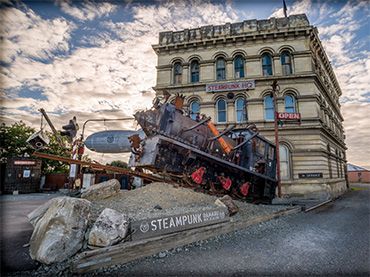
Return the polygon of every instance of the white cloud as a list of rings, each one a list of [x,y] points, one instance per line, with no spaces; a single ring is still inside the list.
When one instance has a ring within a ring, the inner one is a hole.
[[[2,41],[0,45],[0,50],[2,54],[0,60],[6,63],[10,63],[19,57],[28,58],[33,58],[48,59],[53,57],[55,52],[65,52],[69,50],[69,46],[68,42],[70,38],[70,34],[74,27],[72,23],[68,22],[63,18],[58,18],[51,20],[47,20],[43,19],[28,8],[24,11],[11,7],[9,8],[4,8],[0,10],[0,16],[2,19],[2,24],[1,31]]]
[[[347,160],[352,163],[370,168],[370,148],[367,146],[370,140],[370,136],[369,119],[368,115],[370,114],[370,103],[344,103],[341,108],[343,115],[345,119],[344,124],[346,136],[346,143],[348,148],[347,153]]]
[[[112,4],[108,2],[98,3],[90,2],[92,1],[77,2],[79,6],[73,5],[72,0],[57,0],[56,3],[61,9],[65,13],[69,15],[82,21],[87,20],[92,20],[99,17],[106,16],[113,12],[117,9],[117,5]]]
[[[294,5],[288,5],[287,3],[287,15],[299,14],[306,13],[311,9],[312,5],[311,1],[309,0],[301,0],[303,1],[298,1],[293,4]],[[283,8],[279,8],[274,10],[270,17],[284,17],[284,12]]]
[[[12,62],[11,66],[5,69],[7,79],[6,88],[18,89],[23,85],[35,87],[42,90],[47,99],[42,101],[33,99],[27,106],[34,111],[43,106],[49,113],[61,113],[55,120],[57,126],[63,125],[75,113],[80,123],[90,118],[131,116],[136,110],[150,107],[154,94],[151,88],[155,85],[156,71],[156,55],[150,45],[158,43],[158,32],[165,30],[191,28],[209,24],[220,24],[237,20],[236,14],[228,7],[195,1],[190,6],[183,3],[171,2],[160,5],[133,5],[133,21],[129,23],[115,23],[108,21],[102,23],[115,33],[120,38],[116,40],[104,34],[99,34],[98,38],[92,37],[95,47],[79,48],[68,56],[62,57],[55,57],[51,63],[47,64],[31,59],[18,59]],[[24,118],[24,112],[16,114],[14,110],[25,105],[5,97],[5,104],[8,108],[3,116],[3,121],[14,121]],[[88,131],[97,131],[99,127],[91,127]],[[29,117],[29,122],[34,124],[34,118]],[[128,124],[120,124],[120,129]],[[11,32],[12,26],[8,26]],[[115,111],[107,113],[107,110]]]

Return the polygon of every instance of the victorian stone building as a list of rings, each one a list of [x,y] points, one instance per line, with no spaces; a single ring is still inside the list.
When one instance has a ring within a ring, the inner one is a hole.
[[[241,127],[252,123],[256,124],[261,134],[274,142],[274,110],[271,85],[275,79],[280,87],[277,96],[277,112],[300,113],[300,121],[287,121],[279,128],[282,192],[287,195],[307,195],[318,192],[325,192],[335,195],[340,193],[346,189],[346,167],[344,135],[339,99],[342,93],[328,58],[320,41],[317,29],[309,23],[305,14],[280,18],[272,18],[264,20],[251,20],[218,26],[209,26],[173,32],[169,31],[159,33],[159,43],[152,46],[158,56],[156,93],[161,96],[165,90],[174,95],[178,92],[187,96],[186,104],[194,117],[199,113],[211,116],[220,130],[233,123]]]

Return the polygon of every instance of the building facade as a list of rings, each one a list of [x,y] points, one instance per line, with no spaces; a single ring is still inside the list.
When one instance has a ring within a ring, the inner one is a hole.
[[[209,26],[173,32],[160,32],[159,43],[152,46],[158,56],[156,93],[161,96],[165,91],[173,95],[181,93],[187,96],[186,104],[193,117],[200,113],[211,117],[221,130],[232,124],[242,127],[252,123],[256,124],[261,134],[274,142],[274,109],[271,86],[274,80],[278,81],[277,112],[286,112],[287,118],[291,114],[300,114],[300,121],[287,121],[279,128],[282,192],[288,196],[306,196],[311,193],[322,192],[336,195],[346,190],[346,166],[344,134],[339,99],[342,93],[332,68],[319,39],[317,29],[310,25],[306,15],[302,14],[281,18],[274,18],[263,20],[248,20],[243,22],[218,26]]]
[[[365,168],[348,163],[347,166],[348,175],[348,179],[349,183],[370,183],[370,170],[369,170]]]

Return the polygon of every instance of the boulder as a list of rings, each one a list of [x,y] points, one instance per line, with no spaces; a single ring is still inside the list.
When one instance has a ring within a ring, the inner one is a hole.
[[[33,226],[34,228],[37,223],[44,215],[51,205],[60,200],[57,200],[63,197],[58,197],[56,198],[51,199],[42,205],[37,208],[27,215],[29,221]]]
[[[227,208],[229,212],[230,217],[231,216],[237,213],[239,210],[238,206],[235,203],[232,198],[228,195],[225,195],[221,198],[217,199],[216,202],[218,200],[224,204]],[[218,204],[216,203],[215,203],[216,205]]]
[[[90,215],[91,204],[89,201],[82,199],[67,197],[59,197],[50,202],[46,210],[46,205],[38,212],[39,216],[45,210],[43,216],[34,221],[34,230],[30,240],[30,254],[31,258],[45,264],[51,264],[57,262],[61,262],[73,255],[82,248],[85,233]]]
[[[112,209],[106,208],[99,216],[93,226],[90,232],[88,241],[89,245],[93,246],[104,247],[113,245],[117,243],[123,239],[127,235],[129,223],[129,219],[127,216]]]
[[[120,189],[120,185],[119,181],[115,179],[111,179],[111,180],[94,185],[91,186],[87,189],[81,194],[81,198],[83,198],[92,201],[103,199],[110,197],[119,193]]]

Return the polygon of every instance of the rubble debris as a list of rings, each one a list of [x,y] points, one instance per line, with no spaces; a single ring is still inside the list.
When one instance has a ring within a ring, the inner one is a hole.
[[[238,206],[235,203],[232,198],[228,195],[224,195],[223,197],[218,199],[219,200],[228,208],[229,214],[231,216],[237,213],[239,210]]]
[[[129,219],[126,215],[109,208],[105,208],[96,221],[93,226],[89,234],[88,243],[90,246],[105,247],[113,245],[117,243],[126,237],[128,230],[129,223]]]
[[[218,206],[223,208],[227,208],[227,207],[220,199],[216,199],[214,203]]]
[[[94,201],[102,199],[108,198],[115,195],[120,192],[120,185],[119,181],[115,179],[112,179],[107,181],[97,184],[91,186],[83,192],[82,191],[81,197],[90,201]]]
[[[88,200],[68,197],[61,197],[50,200],[49,207],[45,212],[42,217],[35,221],[34,230],[30,240],[30,254],[31,258],[45,264],[50,264],[63,261],[75,254],[82,247],[85,233],[90,214],[91,204]]]

